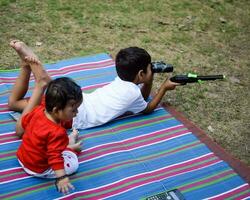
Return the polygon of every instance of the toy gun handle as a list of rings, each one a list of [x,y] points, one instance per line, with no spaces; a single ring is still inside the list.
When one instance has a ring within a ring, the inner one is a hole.
[[[175,76],[170,78],[170,79],[172,82],[181,83],[179,84],[184,85],[188,83],[193,83],[205,81],[215,80],[219,79],[223,79],[226,77],[223,75],[211,75],[203,76],[199,76],[195,74],[190,74],[190,73],[186,75],[177,75]]]

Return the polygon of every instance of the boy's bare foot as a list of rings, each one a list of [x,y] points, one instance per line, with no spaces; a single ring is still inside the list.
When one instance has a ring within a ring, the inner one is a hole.
[[[79,134],[77,130],[75,129],[73,129],[72,133],[68,136],[69,138],[69,143],[68,148],[70,148],[76,151],[79,151],[80,153],[81,149],[81,145],[82,141],[78,141],[78,138]]]
[[[10,46],[15,49],[18,54],[22,60],[30,62],[32,62],[40,64],[40,62],[38,58],[34,53],[24,42],[17,40],[13,40],[10,42]]]
[[[77,143],[70,145],[66,146],[69,148],[76,151],[80,152],[82,148],[82,141],[78,141]]]

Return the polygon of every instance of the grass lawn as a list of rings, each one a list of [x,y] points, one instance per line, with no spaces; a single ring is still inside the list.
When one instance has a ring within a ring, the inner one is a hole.
[[[208,82],[201,84],[192,84],[180,87],[166,94],[164,100],[169,102],[197,125],[207,132],[213,139],[233,155],[249,165],[250,161],[250,111],[248,107],[250,103],[250,64],[249,60],[250,50],[250,0],[159,0],[155,1],[149,0],[140,0],[136,1],[130,0],[80,0],[76,1],[66,0],[46,0],[42,1],[28,0],[0,0],[0,69],[18,68],[19,58],[8,44],[11,39],[21,39],[30,45],[44,63],[54,62],[58,60],[105,52],[115,55],[120,49],[130,46],[138,46],[146,49],[151,55],[154,60],[162,60],[175,65],[175,74],[182,74],[193,72],[203,75],[210,74],[224,74],[228,78],[224,81]],[[156,74],[154,88],[157,89],[168,74]]]

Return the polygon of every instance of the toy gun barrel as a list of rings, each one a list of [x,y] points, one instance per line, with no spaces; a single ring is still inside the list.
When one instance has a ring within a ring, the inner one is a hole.
[[[223,79],[226,77],[223,75],[211,75],[203,76],[199,76],[195,74],[189,74],[185,75],[177,75],[173,77],[172,77],[169,79],[173,82],[180,83],[182,85],[184,85],[188,83],[192,83],[206,81],[221,79]]]

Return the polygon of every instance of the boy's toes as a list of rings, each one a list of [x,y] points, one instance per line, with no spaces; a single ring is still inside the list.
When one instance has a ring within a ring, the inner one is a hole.
[[[27,62],[33,62],[31,63],[41,64],[39,60],[37,58],[28,56],[25,56],[24,60]]]
[[[14,44],[20,40],[11,40],[10,42],[10,46],[13,47],[16,45]]]

